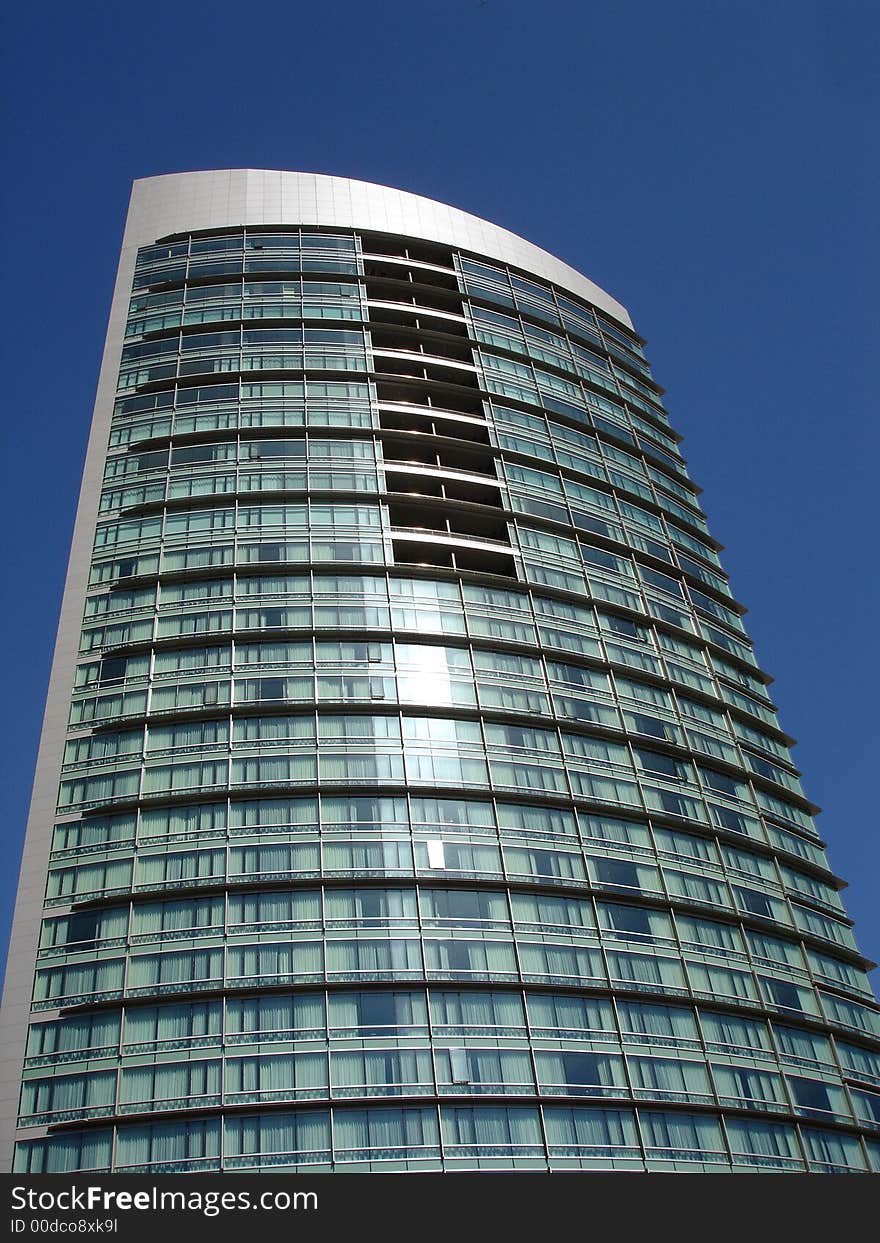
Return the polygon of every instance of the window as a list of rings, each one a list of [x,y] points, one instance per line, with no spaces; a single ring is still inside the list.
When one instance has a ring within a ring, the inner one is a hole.
[[[762,977],[763,984],[771,1002],[780,1007],[799,1011],[804,1009],[801,996],[801,990],[795,985],[787,981]]]
[[[109,685],[123,681],[126,675],[127,657],[103,657],[100,666],[99,681],[102,686]]]
[[[818,1080],[789,1076],[788,1081],[795,1104],[800,1108],[810,1111],[830,1111],[832,1107],[829,1095],[828,1085]]]
[[[72,914],[66,921],[60,921],[61,926],[57,930],[56,944],[68,943],[73,945],[76,949],[85,949],[94,945],[101,932],[101,912],[93,911],[85,911]],[[66,936],[63,926],[66,922]],[[119,930],[124,932],[124,926]]]
[[[263,700],[281,700],[285,698],[285,679],[280,677],[267,677],[259,679],[260,698]]]
[[[652,932],[652,912],[645,908],[635,906],[611,904],[603,904],[602,909],[610,927],[616,931],[632,933],[642,936],[650,936]]]
[[[639,876],[637,866],[633,863],[625,860],[594,858],[593,862],[597,883],[601,885],[606,885],[639,888]]]
[[[736,888],[735,891],[741,908],[752,914],[772,919],[774,913],[772,902],[767,896],[760,892],[748,889]]]

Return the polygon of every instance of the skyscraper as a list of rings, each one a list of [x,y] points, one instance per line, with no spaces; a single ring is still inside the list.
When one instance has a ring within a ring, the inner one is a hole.
[[[637,335],[624,308],[579,273],[521,238],[451,207],[386,188],[326,176],[243,170],[162,176],[134,183],[73,541],[21,877],[3,1018],[2,1094],[16,1171],[387,1170],[880,1170],[880,1013],[772,703]]]

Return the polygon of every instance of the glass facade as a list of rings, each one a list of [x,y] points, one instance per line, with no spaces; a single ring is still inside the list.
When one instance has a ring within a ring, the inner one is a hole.
[[[601,301],[477,247],[402,230],[306,223],[280,215],[250,226],[156,228],[128,273],[88,564],[83,563],[78,649],[57,724],[64,729],[30,997],[14,1163],[15,1171],[436,1170],[868,1171],[880,1169],[880,1012],[773,705],[638,336]]]

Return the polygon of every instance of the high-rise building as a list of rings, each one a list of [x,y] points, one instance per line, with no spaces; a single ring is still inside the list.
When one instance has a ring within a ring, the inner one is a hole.
[[[880,1012],[767,689],[637,335],[623,306],[558,259],[502,229],[434,201],[357,181],[285,172],[221,170],[137,181],[122,249],[81,494],[24,855],[4,1008],[2,1097],[10,1119],[3,1167],[26,1171],[599,1169],[827,1171],[880,1169]]]

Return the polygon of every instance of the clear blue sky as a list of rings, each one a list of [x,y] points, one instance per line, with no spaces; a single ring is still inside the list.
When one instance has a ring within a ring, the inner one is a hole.
[[[389,184],[449,202],[508,227],[566,258],[626,304],[643,334],[707,510],[764,668],[774,676],[783,726],[801,741],[796,752],[837,872],[851,882],[847,897],[864,952],[879,960],[877,775],[877,387],[868,370],[879,340],[880,8],[873,0],[383,0],[325,4],[121,3],[49,1],[38,6],[9,5],[0,39],[6,120],[3,129],[5,480],[0,496],[5,550],[3,791],[5,804],[2,936],[5,940],[80,473],[130,181],[135,177],[201,168],[245,166],[320,171]]]

